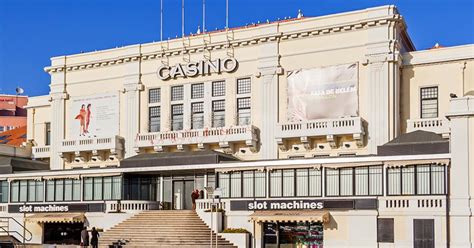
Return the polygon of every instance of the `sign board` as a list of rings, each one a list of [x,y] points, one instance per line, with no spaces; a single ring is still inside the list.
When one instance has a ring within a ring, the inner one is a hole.
[[[377,199],[351,199],[329,200],[298,199],[286,200],[278,200],[267,199],[263,200],[240,200],[230,201],[230,209],[233,211],[250,211],[273,210],[310,210],[333,209],[377,209]]]
[[[202,60],[198,62],[191,62],[187,64],[177,64],[173,66],[169,66],[165,65],[158,68],[157,73],[158,78],[162,80],[166,80],[180,78],[194,77],[199,75],[201,76],[210,75],[211,73],[215,73],[219,74],[223,72],[229,73],[233,72],[237,69],[238,65],[238,61],[234,58],[224,58],[226,59],[206,60]]]
[[[68,137],[71,139],[76,139],[98,137],[111,137],[117,135],[119,132],[119,97],[118,93],[107,93],[85,96],[75,97],[71,97],[68,102],[69,106],[68,111],[68,121],[69,130]]]
[[[8,212],[11,213],[50,213],[71,212],[103,212],[104,208],[104,203],[99,203],[83,204],[79,203],[77,204],[12,204],[8,205]]]
[[[291,71],[287,76],[287,97],[288,105],[287,118],[289,122],[305,121],[319,119],[338,118],[350,116],[358,116],[358,63],[347,64]]]

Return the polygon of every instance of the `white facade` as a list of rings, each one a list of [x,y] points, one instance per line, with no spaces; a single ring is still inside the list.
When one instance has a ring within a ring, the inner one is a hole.
[[[207,33],[162,42],[142,44],[94,52],[55,57],[45,71],[51,75],[50,95],[30,98],[28,105],[28,141],[32,146],[32,158],[49,162],[51,171],[1,175],[9,183],[11,192],[15,181],[32,180],[43,182],[43,199],[35,198],[34,204],[104,204],[102,211],[86,212],[85,216],[92,225],[107,229],[137,212],[157,208],[157,202],[175,204],[166,189],[177,178],[190,178],[195,188],[220,185],[225,191],[220,207],[226,209],[223,228],[244,228],[250,231],[252,247],[264,247],[264,225],[273,221],[254,222],[252,215],[264,212],[230,208],[246,201],[323,201],[330,218],[324,221],[324,247],[413,247],[416,239],[415,221],[428,220],[433,222],[434,247],[472,247],[473,229],[471,190],[474,134],[474,45],[416,51],[409,37],[404,20],[393,5],[313,18],[303,18]],[[450,143],[450,152],[377,157],[377,148],[400,136],[418,130],[434,132]],[[186,164],[178,165],[122,167],[120,162],[133,157],[215,150],[239,158],[240,162],[209,164]],[[155,190],[147,200],[125,199],[125,178],[139,175],[153,175],[148,184]],[[78,202],[48,197],[49,181],[59,179],[78,180]],[[120,177],[121,193],[116,197],[98,197],[88,186],[88,178],[100,178],[100,185]],[[22,220],[22,215],[8,212],[8,206],[21,204],[21,182],[18,182],[18,195],[10,194],[2,213]],[[381,219],[392,223],[392,241],[377,239]],[[209,199],[198,200],[198,212],[203,219],[208,220]],[[27,227],[35,231],[33,243],[43,242],[40,225],[33,223]],[[246,195],[244,177],[252,173],[252,196]],[[117,200],[122,200],[122,214],[111,215],[117,208]],[[307,80],[308,90],[299,92],[301,80]],[[291,77],[298,73],[309,77],[293,81]],[[308,191],[298,191],[298,187],[307,181]],[[341,209],[330,202],[354,205]],[[228,178],[228,185],[222,186],[223,178]],[[242,180],[238,191],[232,190],[238,183]],[[393,181],[399,174],[400,184]],[[281,192],[274,193],[281,184]],[[366,167],[367,174],[360,175]]]

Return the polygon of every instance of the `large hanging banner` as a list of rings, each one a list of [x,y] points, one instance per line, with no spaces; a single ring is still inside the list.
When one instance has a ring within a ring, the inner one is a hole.
[[[105,137],[111,137],[119,134],[119,97],[118,93],[104,93],[94,95],[75,97],[70,98],[68,111],[69,115],[69,138],[73,139],[80,138]]]
[[[358,63],[347,64],[292,71],[287,75],[288,89],[288,104],[287,119],[291,122],[303,121],[319,119],[336,118],[351,116],[358,116]]]

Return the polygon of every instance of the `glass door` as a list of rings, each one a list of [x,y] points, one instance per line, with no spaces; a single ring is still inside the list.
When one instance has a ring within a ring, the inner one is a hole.
[[[173,183],[173,209],[180,210],[184,209],[188,209],[188,210],[192,209],[192,203],[191,194],[194,189],[194,181],[192,180],[174,180]]]

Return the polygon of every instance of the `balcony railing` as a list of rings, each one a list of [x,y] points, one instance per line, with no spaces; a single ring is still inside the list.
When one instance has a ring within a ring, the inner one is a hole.
[[[419,130],[427,131],[432,132],[439,134],[442,134],[444,137],[449,135],[450,131],[449,122],[446,118],[428,118],[424,119],[413,119],[407,120],[407,133]]]
[[[218,128],[211,128],[192,130],[169,131],[143,134],[139,134],[137,138],[136,145],[137,149],[149,147],[153,147],[157,151],[163,151],[164,147],[169,146],[177,146],[178,149],[183,149],[183,145],[196,145],[200,148],[204,148],[204,145],[209,144],[217,144],[222,148],[228,148],[232,142],[245,142],[247,146],[255,146],[258,138],[257,135],[257,128],[253,126],[249,125],[247,126],[224,127]]]
[[[349,118],[329,119],[324,119],[301,122],[285,123],[278,123],[276,137],[280,146],[284,139],[293,138],[300,138],[303,142],[307,142],[308,137],[326,136],[330,143],[334,141],[334,136],[343,135],[353,135],[354,139],[359,142],[362,142],[362,137],[364,133],[363,121],[361,117],[347,117]]]
[[[50,157],[50,146],[38,146],[36,147],[32,147],[32,154],[33,158],[37,159],[38,158],[45,158]]]
[[[95,151],[100,150],[123,150],[123,144],[122,140],[124,140],[119,136],[115,136],[113,137],[94,138],[82,139],[78,139],[62,140],[61,146],[59,150],[63,153],[70,152]]]
[[[107,213],[112,212],[121,212],[132,213],[145,211],[150,210],[158,210],[159,208],[159,202],[155,201],[146,201],[132,200],[129,200],[125,201],[110,201],[106,202],[106,211]]]

